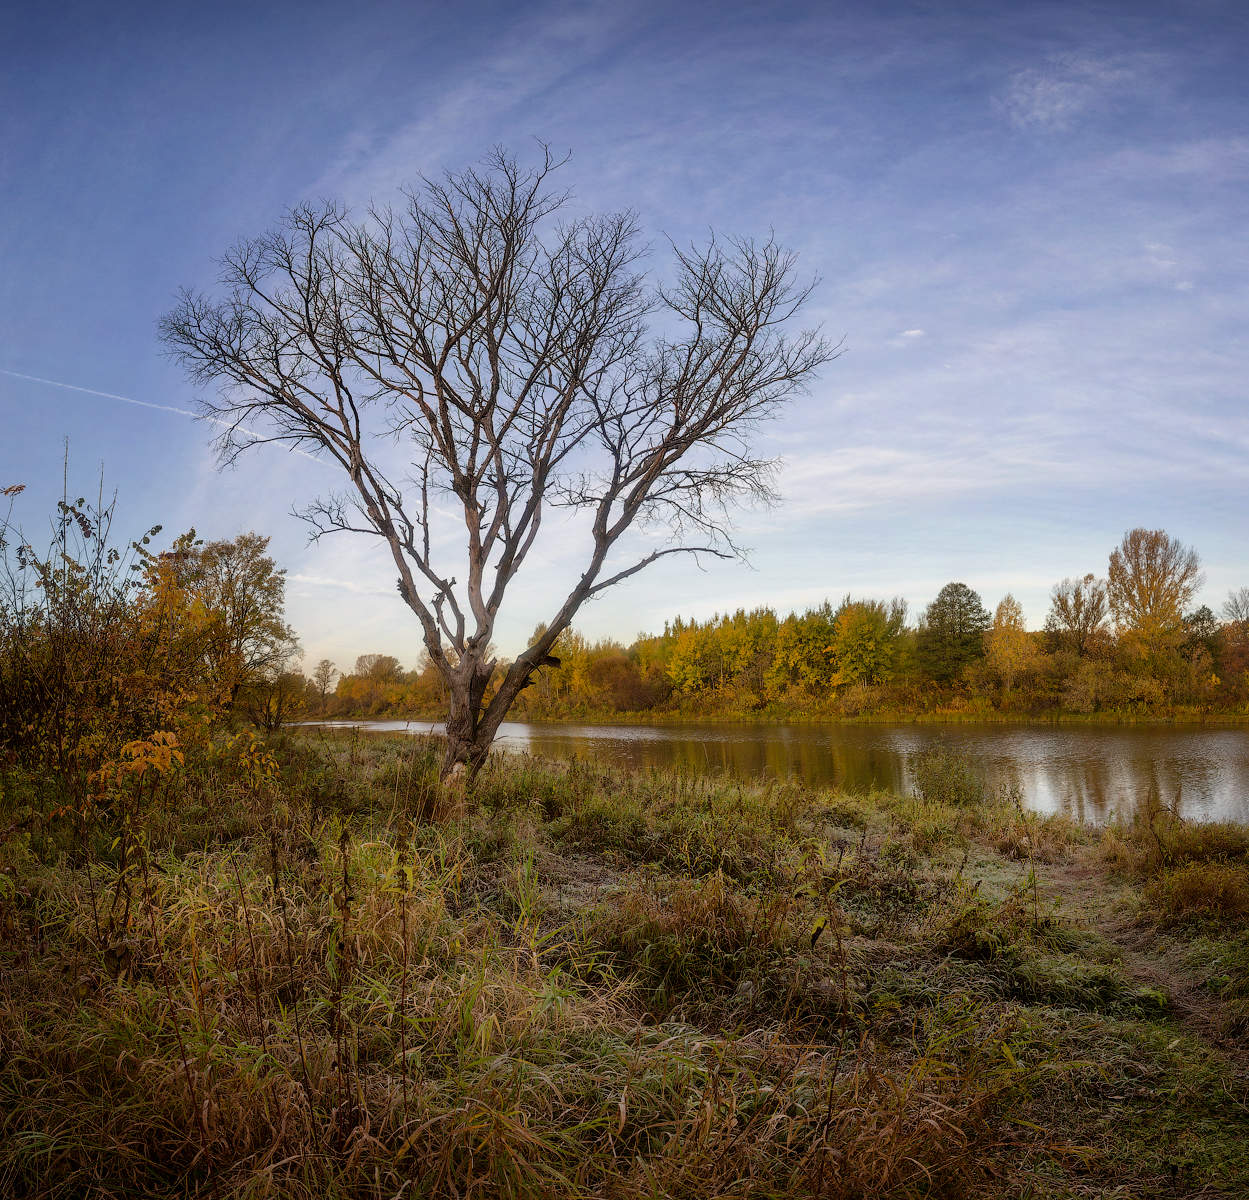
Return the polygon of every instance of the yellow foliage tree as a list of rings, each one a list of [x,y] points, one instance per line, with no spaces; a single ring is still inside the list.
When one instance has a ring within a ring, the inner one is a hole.
[[[997,606],[993,623],[986,640],[986,667],[1000,682],[1004,695],[1009,696],[1020,676],[1036,667],[1039,655],[1034,639],[1025,627],[1022,608],[1018,601],[1009,592]]]
[[[1121,543],[1110,555],[1108,574],[1108,599],[1122,646],[1129,657],[1147,665],[1156,665],[1176,658],[1176,650],[1183,636],[1183,611],[1203,581],[1197,552],[1161,530],[1137,528],[1127,532]]]

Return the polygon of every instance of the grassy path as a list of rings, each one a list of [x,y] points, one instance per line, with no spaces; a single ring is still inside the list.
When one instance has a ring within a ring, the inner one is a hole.
[[[1094,848],[1075,848],[1070,859],[1060,863],[1038,865],[1038,877],[1045,896],[1075,925],[1088,929],[1107,941],[1114,949],[1129,980],[1165,995],[1172,1017],[1191,1034],[1221,1051],[1242,1082],[1249,1088],[1249,1041],[1239,1029],[1240,1019],[1233,1006],[1210,992],[1194,969],[1181,939],[1142,920],[1140,895],[1128,880],[1117,877],[1098,862]]]

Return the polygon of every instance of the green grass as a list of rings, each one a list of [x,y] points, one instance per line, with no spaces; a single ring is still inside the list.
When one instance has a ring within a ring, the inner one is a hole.
[[[257,777],[228,744],[127,807],[78,817],[44,786],[8,768],[0,777],[0,1191],[20,1196],[436,1197],[869,1197],[1241,1195],[1249,1190],[1247,1085],[1234,1060],[1188,1025],[1097,928],[1046,898],[1043,872],[1082,862],[1137,900],[1187,865],[1240,871],[1244,848],[1233,831],[1167,831],[1171,855],[1150,866],[1157,829],[1092,830],[1026,813],[1008,797],[849,795],[770,785],[497,757],[463,803],[437,786],[437,747],[420,739],[311,732],[276,742],[277,775]],[[1249,949],[1229,909],[1159,929],[1194,988],[1233,1020],[1249,1006]]]

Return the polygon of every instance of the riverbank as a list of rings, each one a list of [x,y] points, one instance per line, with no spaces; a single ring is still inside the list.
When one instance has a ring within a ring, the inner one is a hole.
[[[1018,786],[1026,807],[1098,822],[1130,817],[1138,806],[1173,804],[1186,819],[1249,821],[1249,741],[1243,729],[1221,726],[1055,726],[990,724],[811,724],[777,726],[728,722],[643,726],[505,722],[500,731],[499,747],[559,759],[581,758],[626,768],[717,774],[749,782],[770,778],[853,791],[911,789],[911,761],[924,750],[944,746],[973,763],[991,790]],[[359,722],[361,731],[429,732],[436,722]]]
[[[0,830],[0,1190],[19,1195],[423,1196],[714,1196],[936,1197],[1239,1196],[1249,1191],[1249,934],[1249,831],[1155,819],[1099,831],[971,793],[953,763],[935,764],[923,798],[827,791],[497,756],[467,798],[437,786],[437,746],[421,738],[295,736],[163,786],[85,827],[29,781],[5,774]]]
[[[765,726],[799,725],[862,726],[901,724],[962,726],[986,724],[1040,727],[1214,727],[1249,728],[1249,712],[1183,710],[1160,713],[1075,713],[1058,711],[1038,714],[1003,712],[997,710],[916,712],[908,710],[882,710],[868,714],[850,715],[831,712],[780,709],[715,712],[588,710],[558,715],[536,715],[517,710],[510,720],[555,725],[656,726],[693,726],[726,723]],[[441,709],[422,712],[387,712],[372,714],[337,713],[332,716],[305,719],[304,724],[341,721],[384,721],[441,722],[446,714]]]

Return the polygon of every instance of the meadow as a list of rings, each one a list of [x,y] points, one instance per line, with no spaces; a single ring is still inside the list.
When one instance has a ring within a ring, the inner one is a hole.
[[[942,750],[917,763],[915,794],[847,793],[495,755],[466,792],[438,784],[439,747],[416,738],[314,731],[270,737],[223,734],[189,766],[149,742],[145,763],[89,811],[64,802],[47,776],[6,763],[0,776],[0,1192],[17,1196],[444,1197],[1239,1197],[1249,1190],[1249,829],[1184,823],[1163,809],[1103,831],[1027,812],[1010,792],[985,795],[974,770]]]

